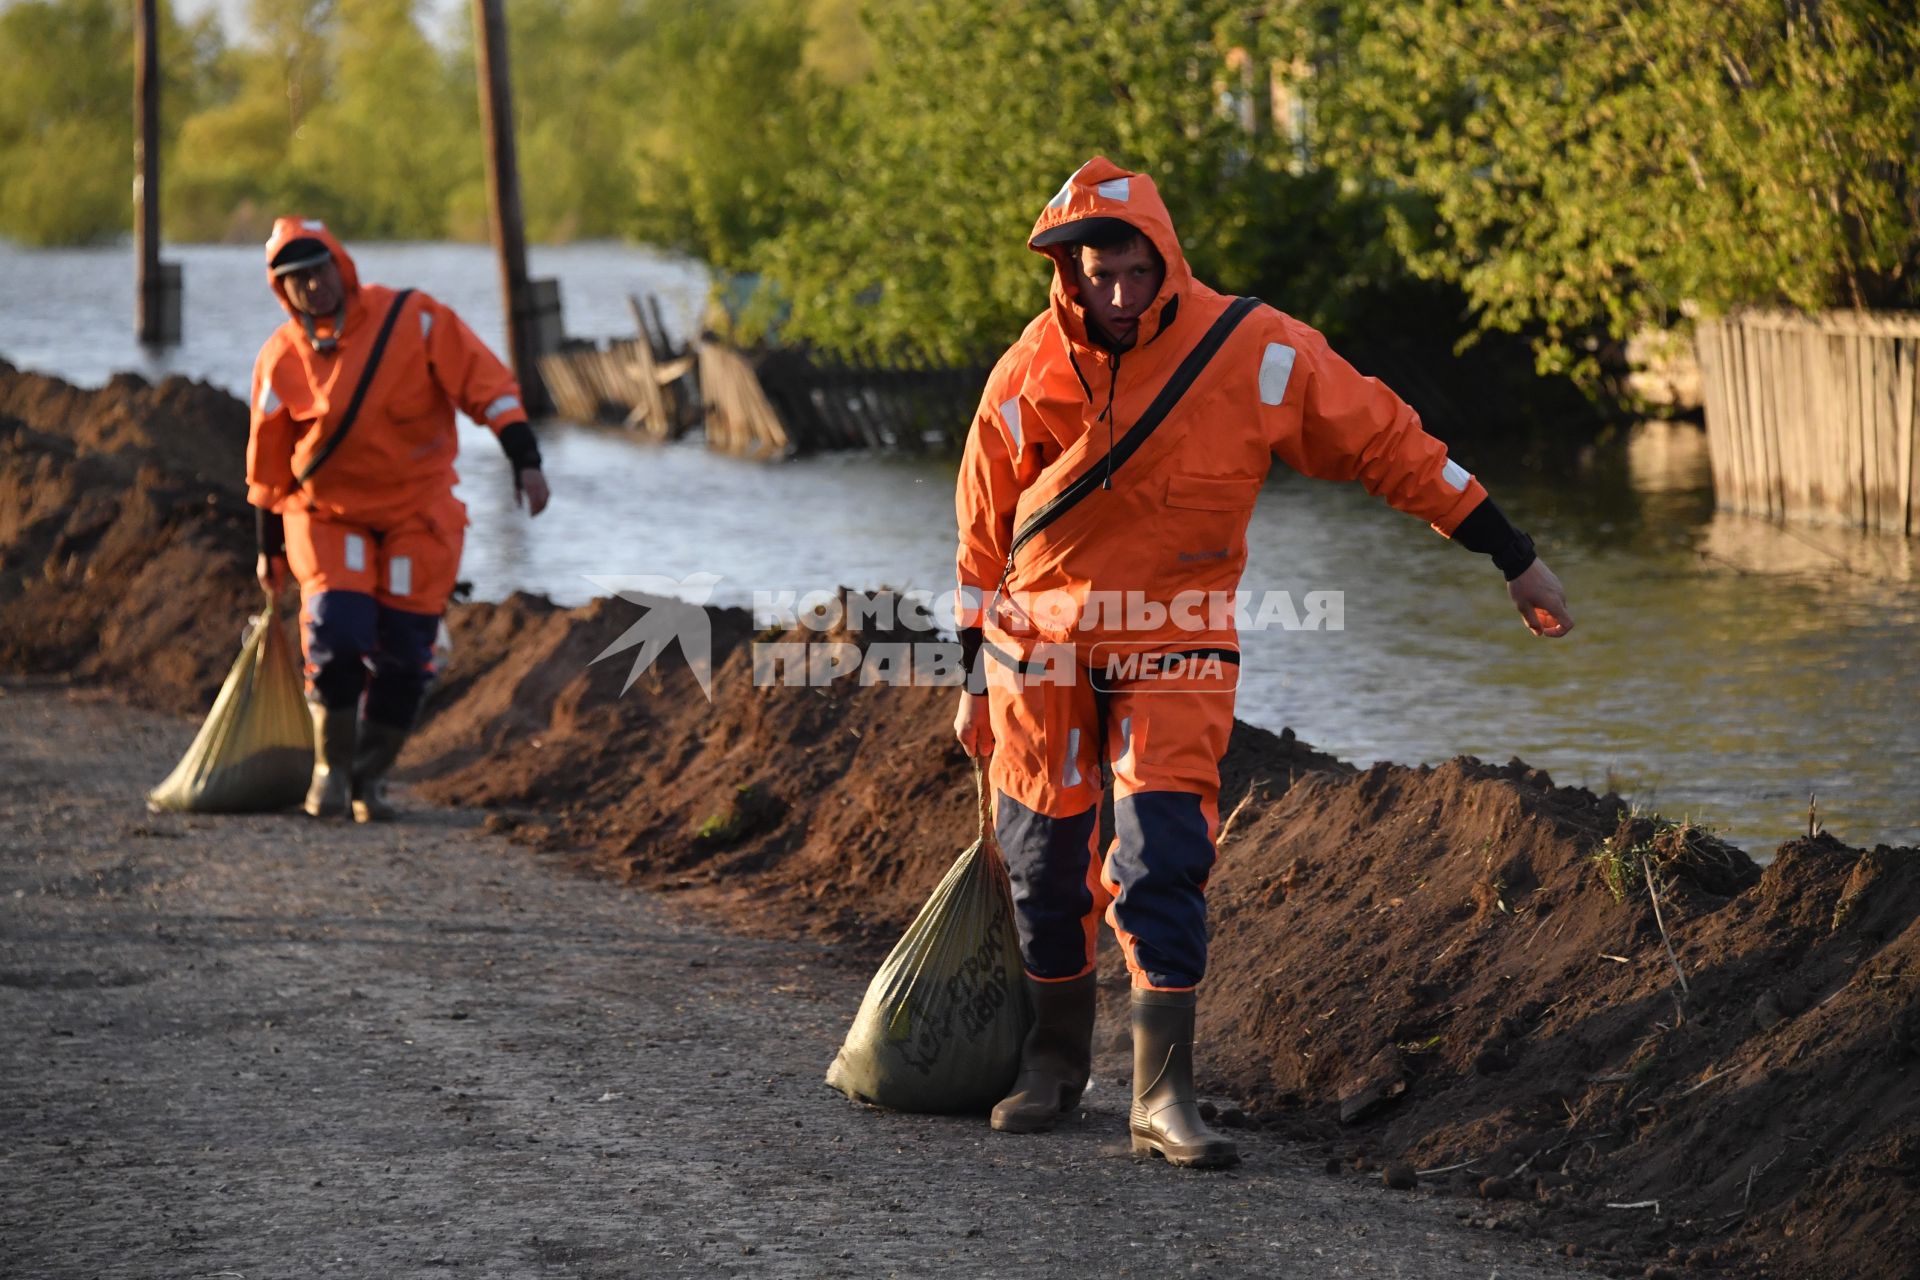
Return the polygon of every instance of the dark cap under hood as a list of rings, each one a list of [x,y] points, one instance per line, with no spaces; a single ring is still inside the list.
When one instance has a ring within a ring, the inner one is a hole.
[[[1056,264],[1051,303],[1071,337],[1089,346],[1083,311],[1075,296],[1068,256],[1080,237],[1110,221],[1120,221],[1140,231],[1160,254],[1166,268],[1160,292],[1142,315],[1140,333],[1147,342],[1173,322],[1173,303],[1192,286],[1192,278],[1169,213],[1151,177],[1123,169],[1103,156],[1095,156],[1080,167],[1062,186],[1039,215],[1028,242],[1030,248],[1050,258]]]

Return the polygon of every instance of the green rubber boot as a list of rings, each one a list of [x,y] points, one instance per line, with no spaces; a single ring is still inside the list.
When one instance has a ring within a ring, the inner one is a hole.
[[[1009,1094],[992,1110],[991,1127],[1001,1132],[1032,1133],[1049,1130],[1076,1106],[1089,1080],[1096,991],[1094,974],[1062,982],[1042,982],[1029,977],[1026,984],[1036,1018],[1023,1044],[1020,1070]]]
[[[1161,1155],[1170,1165],[1217,1169],[1235,1164],[1240,1158],[1233,1142],[1207,1128],[1199,1113],[1193,1081],[1193,1047],[1196,1001],[1195,991],[1161,991],[1136,988],[1131,999],[1134,1054],[1134,1097],[1129,1118],[1133,1153]]]
[[[409,734],[407,729],[374,721],[362,721],[359,726],[359,747],[352,761],[352,809],[355,820],[361,823],[392,821],[398,813],[386,797],[386,776],[392,768]]]
[[[313,721],[315,745],[315,760],[310,787],[302,806],[307,815],[318,818],[343,816],[348,810],[350,799],[350,781],[357,737],[357,708],[332,708],[309,702],[309,708]]]

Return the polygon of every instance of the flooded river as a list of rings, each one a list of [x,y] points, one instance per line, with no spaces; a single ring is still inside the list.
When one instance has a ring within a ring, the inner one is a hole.
[[[1579,626],[1566,641],[1538,642],[1523,631],[1494,569],[1358,490],[1276,474],[1253,521],[1247,589],[1344,592],[1344,630],[1249,633],[1240,714],[1355,761],[1436,762],[1463,751],[1501,762],[1516,754],[1563,782],[1613,788],[1652,809],[1706,823],[1758,853],[1805,827],[1808,793],[1817,793],[1824,824],[1852,843],[1920,842],[1920,590],[1912,542],[1771,525],[1714,513],[1700,433],[1648,428],[1574,477],[1542,478],[1465,454],[1566,583]],[[557,423],[541,429],[555,505],[536,523],[514,514],[504,461],[484,432],[463,424],[462,493],[474,515],[464,572],[484,599],[530,589],[571,604],[597,594],[589,574],[721,575],[716,601],[747,604],[755,592],[880,586],[942,588],[952,581],[952,462],[841,455],[771,465],[725,460],[691,444],[651,447],[605,429]],[[0,244],[0,357],[92,385],[119,370],[189,373],[244,394],[253,352],[278,320],[254,247],[182,246],[168,250],[186,269],[185,344],[154,358],[131,340],[131,252],[125,248],[28,252]],[[532,273],[559,278],[571,333],[630,333],[625,293],[659,293],[672,323],[691,325],[707,285],[699,265],[624,245],[533,249]],[[357,247],[363,278],[422,287],[455,306],[496,349],[502,340],[497,277],[485,248],[436,244]]]

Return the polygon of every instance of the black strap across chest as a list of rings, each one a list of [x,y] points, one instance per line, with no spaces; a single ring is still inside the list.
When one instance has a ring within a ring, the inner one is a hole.
[[[1016,532],[1008,551],[1009,566],[1020,548],[1100,486],[1103,480],[1128,461],[1164,421],[1246,316],[1263,304],[1255,297],[1239,297],[1221,314],[1167,380],[1143,414],[1109,450],[1047,502],[1031,514]]]
[[[352,428],[378,369],[387,344],[398,318],[413,290],[409,288],[399,291],[383,321],[353,394],[336,430],[320,447],[314,456],[295,478],[293,488],[298,491],[333,454]]]

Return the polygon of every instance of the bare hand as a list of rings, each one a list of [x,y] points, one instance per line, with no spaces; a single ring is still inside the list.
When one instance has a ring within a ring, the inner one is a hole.
[[[956,736],[968,756],[982,758],[993,753],[994,743],[986,694],[974,694],[962,685],[953,725]]]
[[[1519,611],[1526,626],[1534,635],[1552,638],[1566,635],[1574,625],[1560,581],[1541,559],[1536,558],[1526,571],[1508,583],[1509,594]]]
[[[518,471],[515,478],[516,506],[525,504],[531,517],[536,517],[544,511],[550,499],[550,491],[542,471],[535,467]]]
[[[263,591],[277,601],[282,593],[288,574],[287,561],[283,555],[269,556],[262,552],[256,559],[256,578]]]

